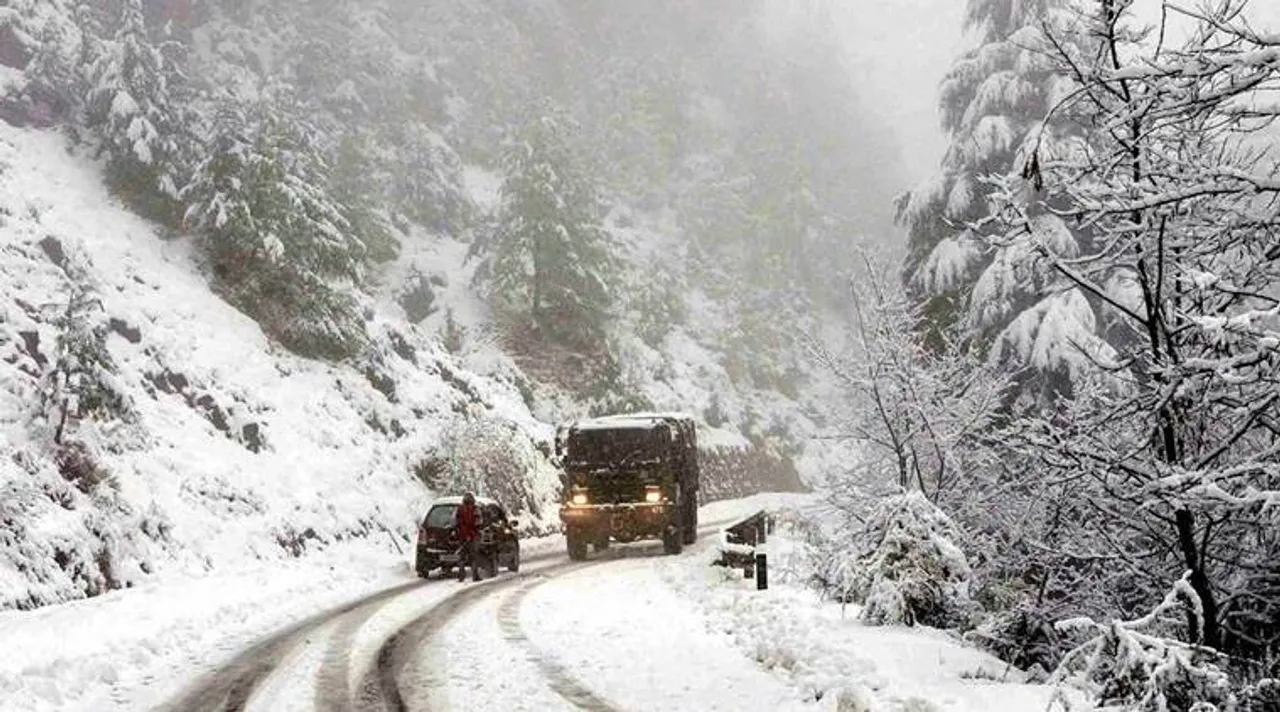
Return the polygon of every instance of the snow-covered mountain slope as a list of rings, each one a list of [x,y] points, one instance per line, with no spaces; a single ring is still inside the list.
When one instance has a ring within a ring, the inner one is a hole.
[[[362,536],[387,549],[411,529],[429,493],[413,474],[435,451],[443,432],[464,419],[496,418],[515,425],[528,441],[545,441],[551,427],[533,418],[515,386],[466,372],[401,320],[396,308],[369,303],[366,314],[374,344],[361,367],[337,366],[299,359],[270,344],[255,323],[212,294],[193,259],[189,238],[165,239],[148,223],[127,212],[104,190],[95,164],[71,154],[61,135],[0,127],[0,459],[0,608],[37,606],[129,585],[148,574],[200,571],[255,559],[279,559],[342,539]],[[123,418],[67,419],[57,439],[62,412],[88,408],[66,398],[96,376],[107,393],[118,397]],[[535,513],[522,515],[533,528],[554,524],[555,472],[540,458],[527,476]],[[64,337],[77,334],[82,342],[105,345],[105,352],[89,358]],[[59,383],[59,372],[82,382]]]
[[[588,406],[522,372],[522,363],[508,355],[486,305],[472,287],[466,244],[451,238],[415,235],[403,257],[378,276],[384,287],[363,302],[371,346],[356,364],[333,365],[296,357],[269,340],[255,323],[211,292],[191,237],[166,235],[125,209],[104,187],[99,166],[71,149],[62,135],[0,126],[0,608],[27,608],[99,594],[112,588],[293,557],[356,537],[388,551],[405,545],[432,490],[489,465],[469,465],[477,447],[502,449],[494,462],[514,472],[495,483],[530,532],[555,529],[558,477],[546,457],[555,422],[585,414]],[[705,426],[704,498],[729,497],[800,481],[790,459],[751,445],[781,426],[813,432],[799,405],[781,395],[735,389],[715,351],[697,342],[693,320],[652,347],[633,337],[625,360],[632,385],[656,407],[726,415],[717,427]],[[414,270],[431,286],[432,309],[415,324],[402,304]]]

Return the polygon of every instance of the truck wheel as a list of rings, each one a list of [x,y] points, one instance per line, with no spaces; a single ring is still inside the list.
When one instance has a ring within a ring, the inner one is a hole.
[[[695,543],[697,538],[697,524],[698,514],[696,496],[692,496],[687,501],[685,510],[686,514],[683,527],[683,543],[686,545],[691,545]]]
[[[581,561],[586,559],[587,555],[587,541],[579,534],[575,532],[566,532],[566,539],[568,554],[569,558],[574,561]]]
[[[593,549],[597,552],[606,551],[610,545],[610,539],[607,534],[596,539],[593,544]]]
[[[677,526],[673,529],[663,533],[663,541],[664,553],[668,555],[677,555],[681,553],[683,547],[682,542],[682,533],[680,527]]]
[[[513,552],[513,553],[507,567],[509,571],[515,573],[519,571],[520,565],[520,551],[518,547]]]

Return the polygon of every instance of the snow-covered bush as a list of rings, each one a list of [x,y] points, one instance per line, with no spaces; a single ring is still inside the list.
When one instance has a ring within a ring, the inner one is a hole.
[[[862,548],[852,592],[863,604],[862,619],[877,625],[887,624],[926,625],[942,628],[968,627],[975,605],[970,597],[971,570],[964,554],[955,542],[962,540],[961,533],[951,519],[918,492],[889,497],[875,509],[861,534]]]
[[[846,400],[837,416],[841,436],[859,445],[860,456],[851,471],[833,482],[836,490],[871,488],[883,492],[889,487],[919,491],[935,503],[965,497],[976,477],[998,468],[999,455],[992,445],[1010,383],[1008,377],[983,362],[958,340],[943,340],[941,335],[928,347],[911,328],[931,316],[912,304],[902,287],[881,277],[889,270],[867,258],[863,273],[852,283],[850,333],[854,344],[846,353],[832,353],[824,343],[812,338],[807,345],[815,360],[834,377]],[[857,493],[851,499],[859,500],[866,494]]]
[[[1027,671],[1032,680],[1043,680],[1056,667],[1064,652],[1065,639],[1044,608],[1025,602],[1008,609],[993,612],[966,634],[966,639],[1020,669]]]
[[[1186,625],[1184,603],[1198,601],[1197,595],[1184,576],[1152,613],[1137,620],[1100,623],[1087,619],[1074,619],[1061,622],[1058,627],[1066,631],[1091,635],[1087,642],[1070,652],[1052,678],[1055,682],[1072,684],[1087,691],[1101,708],[1131,710],[1135,712],[1214,712],[1240,709],[1240,700],[1233,690],[1231,680],[1222,666],[1226,658],[1212,649],[1186,644],[1168,636]],[[1057,700],[1063,710],[1073,710],[1065,695],[1058,694]]]
[[[857,552],[851,538],[842,532],[833,533],[825,530],[820,525],[805,519],[796,519],[793,523],[792,535],[799,542],[803,557],[801,565],[803,580],[825,598],[842,603],[852,602],[857,584]]]
[[[453,494],[469,491],[496,499],[506,507],[510,514],[527,517],[522,528],[528,531],[541,531],[550,525],[554,528],[557,515],[554,504],[556,474],[548,459],[537,447],[531,438],[512,423],[486,416],[458,420],[444,432],[441,444],[422,474],[427,474],[432,481],[426,483],[442,493]]]

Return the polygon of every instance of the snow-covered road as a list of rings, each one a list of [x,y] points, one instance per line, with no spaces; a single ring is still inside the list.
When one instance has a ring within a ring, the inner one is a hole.
[[[1051,689],[1021,683],[1019,673],[939,630],[865,627],[855,614],[812,595],[797,572],[803,549],[784,529],[768,544],[775,586],[761,593],[738,573],[709,567],[720,526],[762,506],[806,505],[792,498],[767,497],[703,507],[699,542],[679,557],[664,556],[658,541],[615,546],[580,563],[567,560],[562,537],[527,541],[520,573],[504,572],[482,583],[416,579],[403,561],[338,552],[328,561],[254,570],[150,589],[117,592],[98,599],[25,613],[0,613],[0,710],[87,710],[396,712],[411,710],[575,710],[645,712],[649,710],[1011,712],[1045,709]]]
[[[520,574],[504,573],[484,582],[459,584],[447,579],[402,583],[328,610],[263,638],[161,706],[173,712],[261,710],[358,710],[362,712],[461,709],[581,709],[597,710],[632,709],[632,704],[617,708],[540,646],[543,629],[533,639],[524,632],[521,613],[526,596],[564,578],[570,591],[582,581],[613,580],[615,570],[636,570],[662,556],[661,543],[640,543],[628,546],[616,546],[586,562],[569,562],[561,550],[536,551],[527,556]],[[573,608],[585,607],[606,615],[613,608],[607,599],[587,601],[575,597]],[[727,519],[723,517],[700,528],[704,549]],[[728,650],[743,668],[752,668],[749,661]]]

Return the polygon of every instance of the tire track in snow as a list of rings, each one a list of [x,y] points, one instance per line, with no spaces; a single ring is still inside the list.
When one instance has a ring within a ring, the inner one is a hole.
[[[530,661],[535,664],[546,680],[551,689],[564,699],[580,709],[590,712],[621,712],[618,708],[596,694],[579,682],[555,659],[532,643],[519,621],[519,611],[527,595],[550,580],[546,578],[526,583],[504,601],[498,609],[498,623],[507,640],[525,651]]]
[[[364,674],[358,697],[356,709],[368,712],[409,712],[400,688],[400,678],[405,668],[440,631],[461,613],[487,596],[510,587],[534,574],[521,574],[514,578],[498,578],[472,585],[445,599],[388,638],[377,652],[375,667]],[[442,687],[445,681],[443,677],[430,674],[422,691],[427,699],[427,709],[435,709],[443,704],[432,693]],[[544,569],[542,573],[569,566],[562,564]]]
[[[410,712],[401,689],[401,679],[407,665],[424,650],[429,648],[431,640],[461,613],[490,595],[506,590],[523,581],[520,592],[513,596],[515,608],[505,614],[511,621],[502,625],[510,640],[530,653],[530,658],[544,675],[553,691],[579,708],[596,712],[619,712],[616,708],[577,682],[549,656],[539,654],[528,639],[519,628],[517,611],[525,594],[553,578],[582,569],[628,558],[661,556],[661,544],[646,541],[642,547],[613,548],[597,553],[592,560],[580,562],[568,561],[468,589],[443,601],[389,638],[379,651],[375,669],[364,676],[357,709],[363,712]],[[438,670],[430,670],[421,664],[422,671],[427,672],[425,684],[416,690],[424,696],[426,712],[436,712],[447,709],[447,702],[440,693],[448,678]],[[707,535],[736,520],[720,519],[698,526],[699,537]],[[508,629],[510,625],[516,626],[514,637]]]
[[[526,582],[501,604],[498,610],[498,623],[507,641],[524,650],[529,659],[540,671],[553,691],[571,704],[587,712],[621,712],[620,708],[596,694],[576,678],[550,654],[537,647],[528,636],[519,620],[519,612],[528,594],[550,581],[551,577]],[[644,548],[610,549],[597,555],[599,560],[557,572],[558,576],[593,564],[635,557],[655,556],[654,546]],[[699,539],[715,532],[733,522],[737,519],[719,519],[705,524],[697,528]]]
[[[385,640],[377,652],[374,669],[363,673],[353,700],[350,687],[352,647],[357,632],[377,611],[373,610],[359,618],[350,617],[332,638],[325,662],[317,678],[315,709],[321,712],[344,712],[348,710],[367,710],[375,712],[405,709],[395,678],[407,658],[402,654],[397,658],[394,652],[395,646],[404,646],[411,633],[419,633],[439,615],[446,620],[428,627],[432,633],[496,585],[508,585],[514,581],[510,576],[492,580],[482,589],[467,588],[451,593]],[[564,554],[558,551],[541,551],[522,559],[522,565],[563,558]],[[436,578],[436,585],[447,586],[450,579]]]
[[[388,600],[422,586],[422,582],[415,581],[371,594],[308,618],[285,628],[260,641],[211,672],[175,700],[158,708],[167,712],[242,712],[260,683],[275,670],[292,649],[304,643],[311,632],[341,616],[366,608],[369,616]]]

